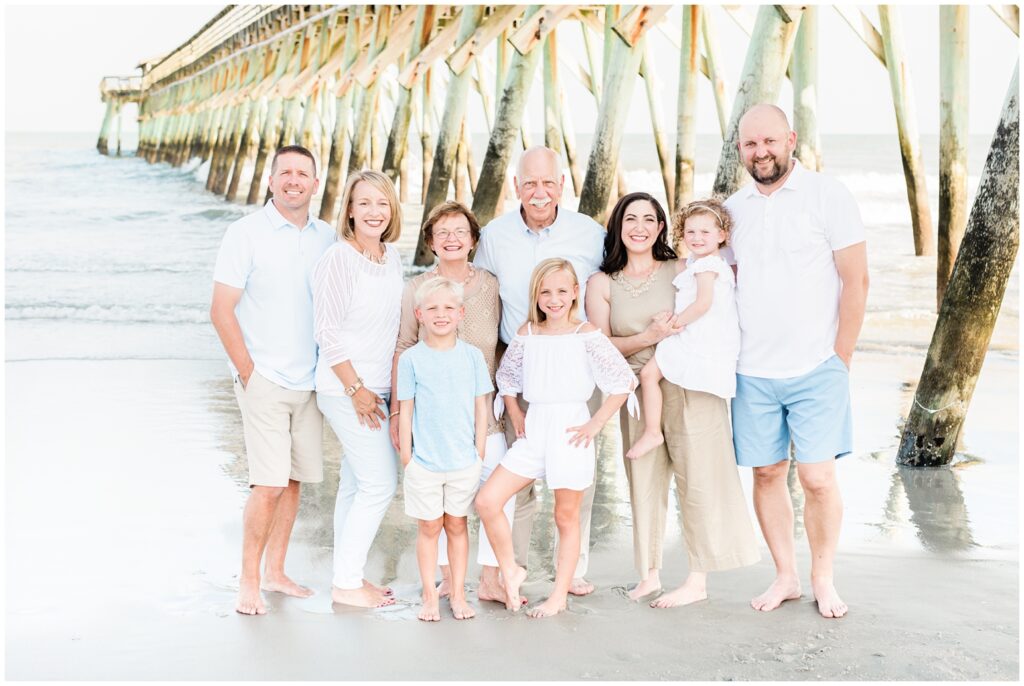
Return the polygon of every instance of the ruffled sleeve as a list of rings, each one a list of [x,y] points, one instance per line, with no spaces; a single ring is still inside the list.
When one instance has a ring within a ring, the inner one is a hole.
[[[341,335],[341,326],[350,308],[356,284],[356,272],[346,259],[346,253],[341,244],[335,244],[321,258],[314,269],[312,283],[314,314],[314,336],[319,348],[319,353],[326,361],[329,367],[350,359],[351,355]]]
[[[637,378],[620,352],[602,332],[596,331],[585,335],[585,348],[592,374],[597,385],[604,393],[612,395],[628,393],[627,410],[632,416],[639,418],[639,405],[634,392],[638,385]]]
[[[523,384],[523,362],[525,347],[525,342],[523,338],[517,335],[509,345],[503,356],[496,374],[496,384],[498,389],[494,403],[494,413],[496,419],[500,419],[505,409],[503,395],[514,396],[522,392]]]
[[[689,268],[693,274],[697,274],[710,271],[714,272],[718,274],[722,274],[727,271],[732,272],[728,265],[722,257],[713,255],[709,255],[693,261]]]

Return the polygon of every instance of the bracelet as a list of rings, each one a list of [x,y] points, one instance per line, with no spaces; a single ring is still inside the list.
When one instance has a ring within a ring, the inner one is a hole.
[[[364,387],[363,384],[363,380],[357,376],[357,380],[350,386],[344,389],[345,394],[350,397],[353,397],[357,391]]]
[[[396,410],[396,411],[391,412],[388,417],[390,419],[400,414],[400,410]]]

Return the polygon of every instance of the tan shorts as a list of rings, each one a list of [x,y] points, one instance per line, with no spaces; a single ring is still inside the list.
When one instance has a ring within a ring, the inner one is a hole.
[[[482,461],[478,459],[470,466],[461,470],[446,472],[433,472],[413,459],[405,468],[403,476],[403,484],[405,511],[408,516],[422,520],[435,520],[446,514],[456,517],[468,516],[472,509],[475,496],[479,486]]]
[[[243,422],[250,486],[286,487],[290,480],[308,483],[317,483],[323,481],[323,460],[322,447],[323,417],[317,406],[315,392],[290,390],[279,386],[254,371],[245,388],[236,378],[234,388]]]

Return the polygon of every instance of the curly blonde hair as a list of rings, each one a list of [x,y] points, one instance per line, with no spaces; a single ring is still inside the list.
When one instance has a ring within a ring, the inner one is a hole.
[[[714,216],[725,235],[725,240],[718,247],[725,247],[729,243],[733,221],[731,216],[720,198],[712,197],[707,199],[690,202],[679,210],[673,217],[673,243],[677,246],[682,243],[685,223],[687,219],[695,215],[704,214]]]

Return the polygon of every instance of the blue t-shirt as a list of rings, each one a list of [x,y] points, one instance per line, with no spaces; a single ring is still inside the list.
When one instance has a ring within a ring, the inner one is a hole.
[[[456,471],[470,466],[479,458],[475,445],[475,398],[490,393],[493,389],[486,363],[480,349],[457,339],[454,347],[447,350],[432,349],[422,340],[402,353],[399,359],[397,393],[399,401],[414,399],[413,425],[413,459],[429,470],[436,472]]]

